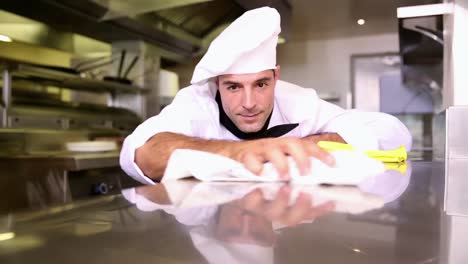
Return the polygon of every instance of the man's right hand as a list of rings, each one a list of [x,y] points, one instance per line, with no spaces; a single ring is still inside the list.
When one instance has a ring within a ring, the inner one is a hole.
[[[314,157],[320,160],[330,166],[334,166],[335,161],[332,155],[319,147],[312,140],[290,137],[285,137],[281,138],[271,138],[247,141],[237,143],[232,145],[231,158],[244,164],[244,166],[258,176],[262,172],[264,163],[271,162],[276,169],[279,175],[284,179],[289,179],[289,175],[288,156],[290,156],[296,163],[301,174],[306,175],[310,169],[310,157]]]

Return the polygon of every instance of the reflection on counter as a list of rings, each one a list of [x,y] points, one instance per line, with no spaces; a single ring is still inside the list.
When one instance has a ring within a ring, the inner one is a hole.
[[[119,193],[124,188],[135,186],[138,184],[129,177],[117,167],[113,167],[113,161],[118,155],[118,153],[107,159],[92,157],[88,160],[85,156],[82,160],[49,158],[49,160],[41,158],[37,160],[32,159],[28,159],[29,166],[24,166],[23,162],[19,162],[15,159],[5,160],[0,160],[0,191],[1,195],[0,204],[0,215],[23,210],[40,210],[52,208],[59,206],[66,206],[79,201],[106,195],[114,195]],[[83,163],[103,162],[90,169],[70,170],[63,167],[64,164],[72,164],[75,160],[79,164]]]
[[[189,263],[303,263],[305,259],[312,259],[320,263],[341,263],[346,258],[348,263],[448,263],[443,256],[456,250],[443,242],[449,239],[455,243],[458,224],[445,225],[451,218],[442,213],[443,195],[443,163],[429,162],[412,162],[403,174],[393,169],[376,176],[357,187],[343,186],[298,185],[281,183],[221,183],[184,180],[123,190],[123,195],[96,196],[92,199],[73,199],[71,203],[45,206],[38,210],[11,210],[0,215],[0,229],[2,233],[11,236],[0,242],[0,263],[12,263],[36,261],[51,263],[70,262],[70,255],[74,263],[111,261],[115,263],[141,262],[146,263],[172,262]],[[76,181],[71,196],[85,190],[86,183],[82,183],[83,190]]]
[[[162,210],[174,216],[177,221],[186,226],[194,245],[209,263],[273,263],[274,255],[274,248],[278,246],[279,236],[287,227],[295,227],[300,224],[311,223],[315,220],[332,213],[352,215],[360,215],[366,212],[382,208],[385,203],[389,203],[399,198],[408,186],[411,173],[411,164],[405,164],[405,171],[389,170],[366,180],[359,186],[331,186],[278,183],[232,182],[202,182],[194,180],[174,180],[151,186],[146,186],[123,190],[123,195],[140,210],[148,212]]]

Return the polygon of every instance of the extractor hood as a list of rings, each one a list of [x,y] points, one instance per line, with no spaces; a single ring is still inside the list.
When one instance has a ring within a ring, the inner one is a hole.
[[[442,108],[443,67],[444,46],[443,25],[443,15],[446,11],[446,4],[433,4],[427,5],[398,8],[397,12],[399,20],[399,35],[400,53],[402,61],[402,70],[403,82],[407,87],[418,90],[421,93],[425,93],[431,95],[435,112],[440,112]]]
[[[109,43],[120,41],[139,40],[152,44],[183,58],[191,58],[203,52],[209,42],[220,30],[247,10],[267,5],[276,8],[282,16],[282,37],[287,39],[288,28],[291,15],[291,6],[287,0],[163,0],[159,1],[149,0],[79,0],[37,0],[33,1],[23,0],[1,1],[0,8],[12,13],[45,23],[54,28],[63,31],[76,33]]]

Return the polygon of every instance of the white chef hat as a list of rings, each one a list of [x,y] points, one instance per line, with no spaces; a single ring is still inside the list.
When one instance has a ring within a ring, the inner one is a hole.
[[[268,7],[261,7],[246,12],[227,27],[217,38],[213,40],[204,56],[195,68],[191,82],[193,84],[203,84],[210,78],[225,74],[237,74],[254,73],[276,68],[276,47],[278,39],[278,35],[281,31],[280,24],[280,16],[276,9]]]

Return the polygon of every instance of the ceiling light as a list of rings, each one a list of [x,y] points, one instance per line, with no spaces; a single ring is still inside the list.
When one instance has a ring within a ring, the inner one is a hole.
[[[0,241],[3,241],[11,239],[15,237],[15,233],[11,232],[6,232],[8,233],[0,233]]]
[[[367,22],[363,19],[358,19],[357,22],[358,25],[363,25]]]
[[[0,35],[0,41],[7,42],[12,42],[12,39],[9,37],[4,35]]]
[[[353,251],[357,253],[360,253],[362,251],[356,248],[353,248]]]

